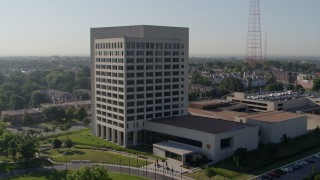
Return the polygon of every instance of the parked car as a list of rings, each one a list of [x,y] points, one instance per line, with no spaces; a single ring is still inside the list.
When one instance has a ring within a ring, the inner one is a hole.
[[[293,170],[294,171],[302,168],[304,167],[300,164],[296,164],[291,167]]]
[[[272,180],[274,178],[272,176],[268,175],[263,175],[262,178],[264,180]]]
[[[314,162],[313,160],[307,160],[305,161],[311,164],[315,163]]]
[[[280,178],[282,176],[274,171],[272,172],[270,172],[269,175],[273,177]]]
[[[312,155],[316,158],[320,159],[320,154],[318,153],[316,154]]]
[[[287,168],[289,167],[285,168],[280,168],[280,170],[282,170],[284,172],[288,173],[293,171],[292,168]]]

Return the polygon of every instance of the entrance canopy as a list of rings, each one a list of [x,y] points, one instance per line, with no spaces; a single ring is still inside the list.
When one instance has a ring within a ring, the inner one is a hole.
[[[154,147],[177,154],[178,155],[184,156],[185,155],[197,153],[199,151],[195,146],[195,148],[178,143],[170,141],[164,141],[162,142],[161,142],[153,144],[153,148]]]

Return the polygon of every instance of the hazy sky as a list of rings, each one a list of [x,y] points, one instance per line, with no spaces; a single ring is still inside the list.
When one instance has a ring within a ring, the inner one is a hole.
[[[157,25],[190,27],[190,54],[221,54],[244,55],[246,50],[246,42],[249,6],[249,0],[27,0],[0,0],[0,56],[31,55],[89,55],[89,49],[90,27],[124,26],[131,25]],[[320,56],[320,0],[260,0],[261,7],[261,23],[264,42],[264,34],[267,29],[268,45],[268,55],[295,55]]]

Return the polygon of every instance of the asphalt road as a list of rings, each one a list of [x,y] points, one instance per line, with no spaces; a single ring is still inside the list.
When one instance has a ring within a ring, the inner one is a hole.
[[[32,173],[46,172],[54,170],[67,170],[65,169],[71,170],[78,169],[84,166],[86,166],[90,167],[94,164],[90,163],[69,163],[66,165],[57,165],[50,167],[44,167],[21,170],[12,171],[8,173],[2,174],[0,172],[0,180],[5,179],[9,179],[13,177],[27,174]],[[183,177],[171,176],[167,174],[163,176],[163,174],[158,172],[158,173],[147,171],[144,169],[135,169],[121,166],[123,167],[108,165],[101,165],[104,166],[107,170],[112,171],[114,171],[126,174],[129,174],[138,176],[142,177],[146,177],[153,180],[155,179],[162,180],[182,179],[186,179]]]
[[[303,165],[301,169],[296,170],[292,172],[286,173],[288,174],[283,175],[279,178],[274,178],[272,179],[287,180],[300,180],[311,174],[313,166],[314,167],[315,167],[317,171],[319,171],[320,173],[320,159],[316,158],[312,156],[308,156],[310,157],[307,157],[300,161],[306,160],[310,160],[314,161],[314,163],[310,163],[306,165]],[[295,164],[295,163],[296,162],[285,165],[284,167],[289,167]]]
[[[313,157],[309,157],[311,158],[307,158],[304,160],[311,160],[315,162],[307,165],[303,165],[303,168],[289,173],[285,175],[281,176],[282,177],[278,179],[287,180],[293,180],[298,179],[300,180],[304,178],[305,177],[310,175],[312,171],[312,167],[315,167],[317,170],[318,172],[320,169],[320,159]]]

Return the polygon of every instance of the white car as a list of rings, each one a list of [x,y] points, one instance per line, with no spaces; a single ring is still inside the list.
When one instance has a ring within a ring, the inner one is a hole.
[[[316,154],[312,155],[316,158],[319,158],[320,160],[320,155],[318,154]]]
[[[290,168],[281,168],[279,169],[283,171],[287,173],[294,171]]]

